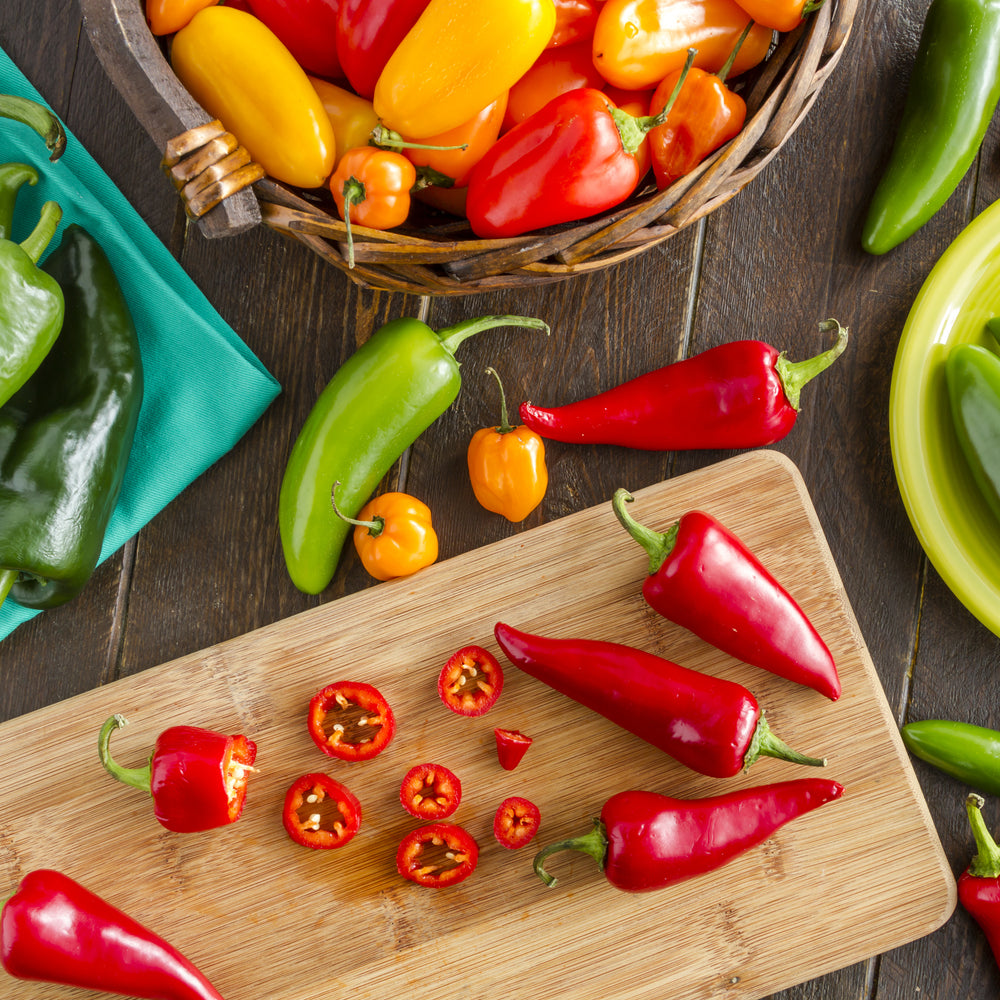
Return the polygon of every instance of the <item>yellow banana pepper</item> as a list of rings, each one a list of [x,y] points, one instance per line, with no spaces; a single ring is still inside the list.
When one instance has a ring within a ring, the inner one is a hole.
[[[332,172],[335,155],[335,138],[329,118],[309,78],[273,32],[254,16],[231,7],[213,6],[200,11],[174,37],[170,53],[173,70],[193,98],[212,116],[219,119],[272,178],[302,188],[321,187]]]
[[[334,134],[336,149],[335,166],[347,151],[356,147],[368,145],[373,131],[379,123],[371,101],[321,78],[310,76],[310,80],[317,92],[330,119]]]
[[[553,34],[556,17],[554,0],[431,0],[423,13],[390,57],[377,82],[373,102],[376,113],[388,127],[412,139],[422,139],[445,132],[466,122],[510,88],[539,57]]]

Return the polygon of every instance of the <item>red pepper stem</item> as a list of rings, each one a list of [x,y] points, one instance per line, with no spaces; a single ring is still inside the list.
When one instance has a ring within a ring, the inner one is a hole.
[[[848,328],[842,326],[837,319],[830,318],[819,324],[820,331],[824,333],[830,330],[837,330],[837,341],[830,349],[814,357],[797,362],[790,362],[782,351],[775,362],[775,368],[790,406],[799,411],[801,389],[804,385],[831,365],[843,352],[847,346],[849,334]]]
[[[335,481],[331,490],[331,503],[337,517],[354,526],[367,528],[371,536],[376,537],[381,534],[385,526],[385,520],[380,514],[371,520],[360,520],[352,518],[344,514],[338,509],[335,498],[335,493],[337,488],[340,484],[339,480]]]
[[[687,51],[687,57],[679,78],[672,91],[665,105],[657,115],[637,117],[614,107],[609,110],[618,129],[624,151],[630,155],[635,155],[647,133],[665,122],[679,94],[697,53],[696,49],[692,48]]]
[[[743,762],[743,770],[746,771],[760,756],[767,756],[793,763],[810,766],[826,766],[826,759],[810,757],[800,753],[789,746],[772,732],[763,714],[761,714]]]
[[[550,844],[537,853],[533,860],[533,871],[550,888],[556,885],[557,879],[545,870],[544,861],[553,854],[567,850],[575,850],[589,855],[594,858],[603,871],[608,844],[608,840],[604,823],[596,817],[593,821],[593,829],[584,835]]]
[[[113,777],[123,783],[147,792],[151,792],[151,768],[149,764],[142,768],[126,768],[119,765],[112,760],[109,748],[111,733],[127,725],[127,720],[120,714],[114,714],[102,725],[98,738],[98,751],[101,762],[107,772]]]
[[[626,511],[624,505],[634,501],[634,497],[624,488],[619,488],[614,494],[612,504],[615,514],[620,522],[634,539],[645,549],[649,557],[649,575],[655,574],[671,552],[675,543],[680,522],[676,522],[665,532],[656,532],[636,522]]]
[[[0,569],[0,605],[2,605],[19,574],[19,570],[9,569]]]
[[[733,64],[740,49],[755,23],[751,18],[741,33],[727,59],[716,75],[720,82],[724,82],[728,74],[731,70]]]
[[[346,231],[348,247],[348,262],[349,268],[353,269],[355,262],[350,207],[364,201],[366,197],[366,186],[354,176],[350,176],[344,183],[342,190],[343,202],[343,214]]]
[[[376,147],[399,151],[406,148],[436,150],[442,151],[451,150],[464,150],[468,149],[468,144],[451,145],[445,146],[415,143],[406,140],[397,132],[379,124],[372,131],[370,137],[370,144]]]
[[[495,377],[499,387],[501,399],[501,420],[500,425],[496,427],[496,431],[500,434],[505,434],[510,433],[514,430],[509,421],[509,417],[503,385],[498,372],[491,366],[486,369],[487,374],[491,374]]]
[[[53,201],[47,201],[42,206],[38,222],[26,239],[20,243],[21,248],[30,257],[33,262],[37,263],[55,234],[62,217],[61,207]]]
[[[970,863],[968,871],[971,876],[982,878],[995,878],[1000,875],[1000,849],[988,829],[981,812],[985,799],[976,793],[970,793],[966,800],[966,807],[978,851]]]
[[[0,116],[20,122],[34,129],[44,141],[50,153],[50,160],[55,162],[62,154],[66,145],[66,137],[64,129],[58,118],[49,109],[34,101],[12,95],[0,95]]]
[[[507,325],[542,330],[548,335],[550,331],[549,324],[539,319],[513,315],[489,315],[462,321],[437,332],[443,348],[453,355],[464,341],[470,337],[485,330]]]

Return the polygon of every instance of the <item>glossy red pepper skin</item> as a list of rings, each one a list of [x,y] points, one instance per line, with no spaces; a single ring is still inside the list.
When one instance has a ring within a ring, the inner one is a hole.
[[[705,798],[686,800],[635,789],[618,793],[607,800],[592,831],[584,836],[550,845],[537,854],[533,863],[537,875],[551,887],[557,880],[546,871],[543,864],[548,857],[561,850],[582,850],[596,859],[609,883],[624,892],[656,891],[696,877],[719,868],[767,839],[784,824],[843,795],[843,787],[836,781],[812,778],[776,783]]]
[[[302,68],[315,75],[337,79],[343,74],[337,56],[337,20],[339,0],[249,0],[250,9],[282,42]]]
[[[498,760],[504,770],[514,770],[522,760],[533,742],[532,738],[518,731],[499,727],[494,729]]]
[[[362,818],[361,802],[345,785],[322,772],[312,772],[301,776],[287,790],[282,812],[282,824],[292,840],[305,847],[324,850],[340,848],[350,842],[360,829]],[[333,817],[324,819],[324,813],[333,813]]]
[[[609,444],[648,450],[738,449],[768,445],[783,439],[794,426],[799,412],[799,394],[803,384],[830,365],[845,349],[849,332],[833,319],[820,324],[820,330],[837,328],[838,342],[826,352],[801,362],[790,362],[775,347],[758,340],[732,341],[642,375],[586,399],[549,409],[524,402],[519,411],[521,423],[545,438],[572,443]]]
[[[635,522],[624,509],[633,498],[624,490],[617,490],[613,500],[614,510],[623,526],[645,548],[650,557],[649,572],[641,587],[646,603],[656,612],[739,660],[814,689],[834,701],[841,696],[842,686],[832,653],[799,605],[757,558],[733,533],[712,516],[700,511],[687,512],[665,533],[657,533]]]
[[[464,828],[448,822],[436,822],[413,830],[402,839],[397,852],[397,872],[408,880],[429,888],[446,888],[460,883],[470,876],[478,865],[479,850],[477,842]]]
[[[717,778],[731,777],[750,767],[761,754],[800,763],[821,767],[826,761],[797,754],[771,733],[755,697],[742,685],[695,671],[631,646],[602,640],[548,638],[519,631],[501,622],[493,630],[500,647],[515,666],[661,750],[698,773]]]
[[[1000,965],[1000,850],[986,826],[981,811],[985,800],[977,793],[970,793],[966,800],[967,811],[977,846],[977,852],[968,866],[957,879],[958,900],[984,932],[996,962]]]
[[[17,892],[4,904],[0,920],[0,957],[7,973],[20,979],[54,983],[151,1000],[223,1000],[207,978],[170,944],[69,877],[55,870],[34,870],[24,877]]]
[[[323,688],[310,700],[307,719],[307,728],[314,742],[327,755],[346,762],[355,762],[373,759],[386,748],[394,736],[396,726],[395,717],[388,702],[377,688],[364,682],[338,681]]]

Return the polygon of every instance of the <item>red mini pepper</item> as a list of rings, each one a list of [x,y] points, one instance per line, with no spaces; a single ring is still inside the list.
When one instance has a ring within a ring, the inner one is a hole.
[[[478,864],[479,847],[476,841],[464,828],[448,822],[437,822],[412,831],[400,842],[396,859],[398,872],[405,878],[425,887],[442,888],[458,884],[470,876]]]
[[[798,416],[802,386],[828,367],[845,350],[849,331],[832,318],[820,324],[820,331],[837,329],[837,344],[816,357],[798,362],[789,362],[784,353],[758,340],[733,341],[647,373],[591,397],[554,408],[544,408],[525,402],[519,409],[522,423],[546,438],[573,443],[608,444],[651,450],[734,449],[774,444],[789,433]]]
[[[494,731],[499,764],[505,770],[514,770],[521,761],[533,742],[532,738],[516,730],[497,727]]]
[[[642,588],[646,603],[656,612],[739,660],[814,689],[835,701],[843,690],[832,653],[798,604],[756,557],[734,534],[712,516],[700,511],[687,512],[664,533],[656,532],[634,521],[624,507],[635,498],[621,488],[613,496],[613,509],[621,524],[649,555],[649,571]]]
[[[966,800],[967,811],[978,851],[958,880],[958,899],[985,933],[995,959],[1000,965],[1000,849],[985,824],[981,811],[985,799],[976,793],[970,793]]]
[[[339,681],[322,688],[310,701],[307,720],[309,734],[318,747],[327,755],[346,762],[370,760],[383,751],[395,734],[395,717],[386,699],[373,685],[362,682]]]
[[[6,972],[19,979],[52,983],[152,1000],[222,1000],[221,995],[195,966],[167,942],[66,875],[51,869],[30,871],[21,882],[18,891],[7,900],[0,915],[0,957]]]
[[[694,671],[650,653],[619,643],[586,639],[555,639],[522,632],[498,622],[494,631],[500,647],[515,666],[661,750],[693,770],[712,777],[731,777],[747,769],[762,755],[813,766],[824,766],[825,760],[805,756],[793,750],[772,733],[753,694],[740,684]]]
[[[108,719],[101,728],[98,739],[99,756],[104,767],[117,780],[152,794],[155,819],[167,829],[177,832],[198,832],[234,823],[241,815],[245,802],[249,777],[257,752],[256,744],[244,735],[227,735],[199,727],[177,726],[164,730],[157,739],[148,764],[142,768],[123,768],[112,760],[109,748],[111,733],[128,723],[123,716],[116,714]]]
[[[249,0],[249,5],[254,15],[268,26],[290,52],[298,64],[307,71],[323,77],[337,78],[343,76],[337,55],[337,29],[339,0]]]
[[[456,811],[461,801],[462,789],[461,783],[457,776],[445,766],[428,762],[416,765],[408,771],[401,782],[400,801],[404,809],[417,818],[434,821],[447,818]]]
[[[297,844],[313,849],[334,849],[344,846],[356,835],[361,826],[362,812],[360,801],[345,785],[322,772],[304,774],[290,786],[286,794],[282,812],[282,820],[286,831]]]
[[[535,856],[533,864],[536,874],[551,888],[558,881],[544,869],[544,861],[553,854],[565,850],[581,851],[595,858],[611,885],[628,893],[658,890],[715,870],[767,839],[776,830],[793,819],[843,795],[843,787],[835,781],[820,779],[797,779],[699,799],[681,799],[646,791],[631,790],[618,793],[607,800],[590,833],[546,846]]]
[[[493,828],[494,836],[500,845],[508,849],[519,849],[527,845],[538,832],[541,820],[540,810],[536,804],[526,798],[519,796],[512,796],[502,801],[495,813]]]
[[[438,693],[445,705],[457,714],[472,717],[483,715],[492,708],[502,692],[503,684],[503,671],[497,659],[488,651],[477,645],[470,645],[459,650],[448,659],[441,671],[438,680]]]

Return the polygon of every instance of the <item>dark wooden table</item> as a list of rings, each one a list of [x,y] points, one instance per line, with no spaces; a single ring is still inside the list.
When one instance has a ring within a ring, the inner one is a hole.
[[[299,594],[286,574],[277,533],[277,490],[288,449],[321,388],[347,355],[390,317],[421,314],[437,327],[476,314],[507,312],[542,316],[556,332],[541,352],[516,331],[503,331],[462,347],[469,371],[500,365],[511,399],[548,384],[568,397],[585,394],[730,339],[760,335],[801,358],[817,351],[817,321],[835,315],[852,329],[852,343],[833,369],[806,390],[801,421],[778,448],[796,463],[805,479],[897,721],[939,716],[1000,728],[1000,701],[995,696],[1000,644],[949,592],[926,559],[905,514],[892,469],[888,429],[889,384],[898,338],[911,303],[933,264],[972,217],[1000,196],[1000,121],[994,122],[975,170],[933,222],[886,258],[867,257],[858,246],[861,222],[900,111],[927,0],[882,0],[862,7],[843,59],[804,123],[773,162],[734,200],[700,224],[624,265],[539,289],[432,300],[363,290],[305,248],[261,228],[231,240],[207,241],[188,226],[171,187],[158,168],[160,155],[96,61],[73,0],[1,0],[0,43],[76,134],[221,313],[283,385],[283,392],[242,441],[100,568],[78,600],[29,622],[0,644],[0,719],[16,716],[372,585],[350,551],[331,587],[318,599]],[[605,448],[549,446],[550,488],[543,505],[520,526],[484,513],[474,501],[464,468],[464,448],[473,430],[494,420],[495,396],[465,392],[394,470],[391,480],[432,505],[444,558],[604,501],[621,485],[638,488],[727,457],[727,453],[656,454]],[[941,929],[923,940],[781,993],[783,1000],[866,998],[881,1000],[984,1000],[998,996],[1000,974],[978,928],[960,908]],[[972,848],[960,786],[917,761],[916,771],[955,873],[969,861]],[[906,857],[885,857],[879,878],[907,880]],[[990,800],[985,813],[992,828],[1000,826],[998,803]]]

